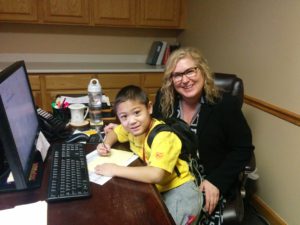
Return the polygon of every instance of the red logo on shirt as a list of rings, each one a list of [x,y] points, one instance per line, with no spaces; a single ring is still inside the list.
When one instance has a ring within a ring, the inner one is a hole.
[[[159,152],[156,152],[155,158],[156,156],[157,159],[161,159],[163,157],[163,153]]]

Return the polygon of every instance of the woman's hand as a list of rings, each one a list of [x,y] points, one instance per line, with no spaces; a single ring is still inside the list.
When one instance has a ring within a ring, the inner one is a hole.
[[[104,127],[104,133],[107,134],[114,129],[114,128],[118,125],[114,123],[110,123]]]
[[[100,143],[99,145],[98,143],[97,150],[98,154],[102,156],[109,156],[111,153],[111,148],[108,144]]]
[[[218,203],[220,195],[220,192],[218,188],[208,181],[206,180],[205,180],[201,183],[200,187],[200,191],[205,193],[205,205],[204,209],[210,214],[214,211],[215,208]]]
[[[97,165],[95,168],[95,170],[96,174],[105,176],[109,176],[111,177],[115,176],[116,170],[117,170],[119,166],[115,164],[111,163],[103,163],[105,164]]]

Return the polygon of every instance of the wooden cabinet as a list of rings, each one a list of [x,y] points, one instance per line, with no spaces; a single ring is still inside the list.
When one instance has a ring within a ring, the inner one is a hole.
[[[142,26],[159,27],[179,27],[180,25],[180,19],[182,11],[181,6],[181,0],[140,0],[140,3],[138,24]]]
[[[156,94],[159,88],[161,87],[162,83],[163,73],[145,73],[143,77],[143,86],[144,90],[148,93],[149,99],[153,103],[154,103]]]
[[[119,74],[100,74],[96,77],[99,81],[102,87],[103,91],[104,94],[108,96],[111,102],[113,102],[115,98],[118,91],[123,87],[130,84],[140,86],[141,84],[141,75],[137,73],[121,73],[123,74],[117,73]]]
[[[101,25],[133,27],[142,27],[165,28],[180,28],[183,23],[181,20],[184,19],[185,11],[185,4],[186,4],[184,0],[94,0],[94,25]]]
[[[104,94],[108,96],[112,104],[118,91],[123,87],[127,85],[134,85],[139,86],[145,90],[148,94],[151,101],[154,102],[157,90],[161,87],[161,84],[163,73],[118,73],[84,74],[32,74],[29,76],[34,98],[35,98],[36,104],[47,111],[51,111],[51,103],[56,100],[57,95],[67,95],[72,94],[87,95],[87,89],[90,79],[94,78],[98,79],[102,87]]]
[[[43,13],[42,20],[45,22],[55,23],[68,24],[89,24],[90,22],[89,0],[43,0],[42,3]]]
[[[137,0],[94,0],[93,11],[93,20],[95,25],[100,25],[123,26],[134,26],[136,23],[136,18],[135,20],[136,12],[136,6],[135,1]]]
[[[39,0],[0,0],[0,21],[5,21],[47,24],[73,24],[91,26],[124,27],[141,27],[179,29],[184,28],[184,23],[186,11],[186,0]]]
[[[38,12],[37,1],[39,0],[0,0],[0,20],[3,21],[10,21],[23,22],[21,21],[30,22],[37,22],[38,20]]]
[[[152,72],[154,73],[135,73],[101,74],[96,76],[102,86],[103,90],[103,93],[108,96],[111,102],[114,102],[114,100],[118,91],[123,87],[127,85],[135,85],[140,87],[144,89],[148,95],[150,100],[154,103],[155,97],[157,91],[161,86],[163,75],[163,73],[157,73]]]
[[[36,105],[40,107],[43,107],[41,93],[41,87],[40,76],[38,75],[30,75],[29,77],[29,81],[31,86],[33,97]]]
[[[41,75],[45,82],[44,91],[43,108],[50,112],[51,108],[51,104],[56,98],[59,95],[78,94],[83,95],[87,94],[87,89],[90,79],[94,77],[94,75],[90,74],[56,74],[48,75],[50,74],[44,75]]]

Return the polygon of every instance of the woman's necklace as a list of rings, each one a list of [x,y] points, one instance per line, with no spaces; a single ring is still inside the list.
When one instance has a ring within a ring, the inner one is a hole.
[[[184,107],[184,103],[181,99],[180,102],[179,106],[180,110],[180,115],[181,119],[188,123],[190,125],[197,116],[198,112],[200,111],[201,103],[199,102],[198,101],[195,107],[189,107],[191,106],[187,104],[186,103]]]

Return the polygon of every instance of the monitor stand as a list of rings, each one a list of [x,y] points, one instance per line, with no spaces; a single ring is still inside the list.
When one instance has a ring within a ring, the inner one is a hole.
[[[10,170],[9,165],[6,165],[6,169],[1,173],[0,178],[0,192],[10,192],[15,191],[28,190],[38,188],[41,186],[44,168],[44,164],[41,155],[39,151],[36,151],[32,165],[31,172],[27,183],[27,187],[23,189],[17,189],[15,183],[13,182],[7,183],[7,179],[11,171]]]

